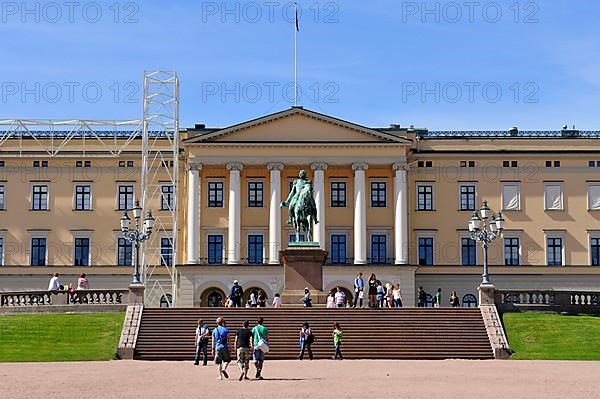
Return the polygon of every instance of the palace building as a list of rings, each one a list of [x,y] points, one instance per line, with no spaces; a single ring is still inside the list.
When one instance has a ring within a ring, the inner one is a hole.
[[[177,306],[212,306],[221,303],[235,278],[247,290],[259,287],[271,298],[283,289],[283,268],[278,254],[296,237],[288,221],[288,210],[279,207],[300,170],[305,170],[312,182],[319,218],[313,237],[329,255],[323,273],[325,291],[340,285],[351,293],[355,273],[374,274],[383,282],[400,283],[405,304],[414,306],[417,287],[423,286],[429,294],[442,287],[445,304],[451,291],[456,290],[465,306],[477,306],[477,288],[481,280],[483,256],[480,244],[471,239],[467,226],[472,214],[485,201],[506,219],[504,234],[489,246],[490,277],[498,289],[595,289],[600,283],[600,133],[565,128],[555,131],[438,131],[395,125],[383,128],[367,127],[297,107],[224,128],[209,128],[199,124],[182,132],[177,198],[164,175],[152,175],[162,198],[150,207],[158,215],[177,200],[179,249],[175,260],[169,251],[169,238],[159,235],[153,238],[161,252],[147,262],[177,264]],[[0,142],[0,291],[46,289],[49,275],[59,271],[64,282],[75,281],[78,274],[86,271],[93,288],[126,288],[132,278],[133,249],[119,229],[119,218],[140,196],[141,143],[134,141],[126,151],[115,152],[99,144],[82,150],[85,138],[74,136],[56,156],[39,150],[37,140],[10,137]],[[168,303],[165,292],[149,301],[155,306]],[[169,278],[159,270],[151,279]]]

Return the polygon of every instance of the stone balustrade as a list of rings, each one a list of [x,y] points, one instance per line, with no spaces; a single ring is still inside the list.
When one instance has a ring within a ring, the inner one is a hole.
[[[96,289],[94,290],[81,290],[72,292],[68,291],[30,291],[0,292],[0,307],[16,307],[33,306],[56,305],[113,305],[126,304],[130,302],[130,289],[124,289],[120,290],[114,289]]]
[[[516,310],[544,310],[573,313],[600,313],[600,292],[568,290],[497,290],[495,293],[495,302],[501,312]]]

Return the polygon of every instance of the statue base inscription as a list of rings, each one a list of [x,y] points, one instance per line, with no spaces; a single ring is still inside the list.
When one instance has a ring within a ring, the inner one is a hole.
[[[302,304],[302,299],[304,295],[304,289],[307,288],[311,291],[313,305],[321,303],[326,296],[323,292],[323,266],[327,258],[328,253],[318,247],[318,243],[306,242],[299,242],[295,243],[290,243],[287,249],[280,252],[280,261],[284,266],[284,291],[282,295],[282,302],[288,304]]]

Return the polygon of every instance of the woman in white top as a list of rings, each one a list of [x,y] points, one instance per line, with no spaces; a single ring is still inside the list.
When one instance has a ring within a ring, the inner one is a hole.
[[[327,302],[326,307],[329,308],[333,308],[335,307],[334,298],[333,294],[330,292],[327,298]]]
[[[250,295],[250,306],[254,308],[257,307],[257,292],[254,290],[253,290]]]
[[[402,298],[401,293],[400,286],[399,284],[395,286],[394,285],[393,294],[393,306],[398,308],[403,306],[402,302]]]
[[[281,308],[282,304],[280,294],[278,293],[277,292],[274,296],[273,303],[273,307],[277,308]]]
[[[89,282],[86,276],[86,273],[81,273],[81,274],[78,280],[77,290],[85,290],[89,289]]]

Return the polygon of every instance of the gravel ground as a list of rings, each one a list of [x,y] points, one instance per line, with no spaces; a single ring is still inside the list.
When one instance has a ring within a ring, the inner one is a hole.
[[[478,398],[562,398],[600,398],[600,362],[522,361],[374,361],[364,360],[268,361],[263,372],[265,380],[238,381],[238,367],[232,363],[229,368],[230,380],[218,381],[214,365],[196,367],[190,362],[153,362],[131,361],[50,363],[0,363],[0,398],[220,398],[305,398],[384,398],[458,398],[463,399]]]

